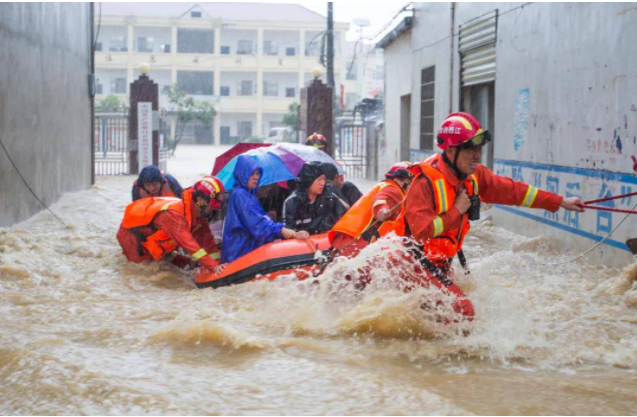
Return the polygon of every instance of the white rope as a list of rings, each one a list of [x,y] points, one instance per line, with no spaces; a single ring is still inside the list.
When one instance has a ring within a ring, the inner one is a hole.
[[[569,260],[555,263],[546,263],[539,261],[540,264],[548,266],[554,266],[561,265],[573,262],[581,258],[589,253],[595,249],[599,246],[611,236],[622,224],[632,213],[627,213],[625,217],[601,240],[585,252]],[[633,212],[637,207],[637,202],[632,208]]]

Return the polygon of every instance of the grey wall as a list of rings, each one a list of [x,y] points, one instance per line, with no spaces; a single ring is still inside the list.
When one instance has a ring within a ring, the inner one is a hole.
[[[631,155],[637,155],[637,15],[637,3],[456,3],[452,39],[450,3],[414,3],[414,24],[411,34],[412,69],[411,140],[413,159],[423,159],[428,152],[419,152],[420,110],[420,70],[436,64],[435,125],[439,126],[449,112],[460,110],[460,58],[456,36],[461,25],[494,10],[498,10],[496,54],[494,171],[561,195],[578,196],[585,200],[637,191],[637,177],[632,175]],[[540,234],[554,237],[573,250],[587,249],[617,226],[625,215],[590,210],[581,215],[561,211],[557,214],[534,210],[500,207],[493,210],[494,223],[534,237]],[[587,258],[594,261],[621,263],[631,259],[623,242],[628,238],[637,237],[637,215],[626,220],[602,247]],[[386,97],[392,97],[403,90],[408,81],[387,77],[386,82]],[[630,209],[637,201],[634,197],[609,203],[610,208]],[[391,45],[386,52],[386,60],[399,59],[398,45]],[[388,142],[399,138],[388,132]],[[521,105],[520,95],[525,93],[526,101]]]
[[[91,148],[91,115],[88,79],[90,60],[90,7],[88,3],[0,3],[0,138],[28,183],[43,202],[50,206],[66,192],[81,190],[90,186],[92,161]],[[8,226],[32,216],[43,208],[25,187],[3,150],[0,148],[0,226]]]

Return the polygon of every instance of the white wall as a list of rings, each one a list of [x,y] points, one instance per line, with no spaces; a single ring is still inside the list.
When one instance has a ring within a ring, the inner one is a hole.
[[[102,51],[109,52],[112,45],[111,38],[115,36],[124,36],[124,46],[128,45],[127,44],[127,28],[124,26],[107,26],[101,25],[98,36],[98,42],[102,42]],[[120,52],[119,50],[116,52]]]
[[[300,33],[299,31],[279,30],[281,31],[268,30],[264,30],[263,40],[275,41],[278,46],[278,54],[275,56],[286,56],[286,47],[293,47],[295,50],[295,56],[299,56],[300,50]]]
[[[253,89],[252,92],[252,97],[257,95],[257,72],[250,72],[222,71],[221,74],[221,87],[229,87],[230,93],[230,97],[235,97],[239,95],[237,94],[239,85],[242,81],[251,81]]]
[[[252,42],[253,55],[257,55],[257,30],[239,29],[230,29],[222,28],[220,32],[221,42],[220,46],[230,46],[230,55],[234,55],[237,54],[238,42],[240,40],[248,40]]]
[[[112,70],[100,69],[96,71],[96,84],[102,84],[102,95],[105,96],[111,94],[116,94],[114,90],[110,87],[116,78],[122,78],[126,80],[127,76],[127,72],[125,69],[117,70]],[[127,94],[129,89],[128,83],[126,81],[126,90],[125,94]]]
[[[394,164],[400,161],[401,115],[401,96],[412,93],[413,86],[412,81],[412,59],[411,46],[412,40],[411,31],[405,33],[388,45],[385,51],[385,72],[387,83],[391,87],[386,90],[385,101],[385,139],[379,143],[379,155],[384,156],[379,161],[378,174],[383,175]]]
[[[263,78],[264,82],[277,83],[278,85],[278,92],[277,97],[286,97],[286,88],[294,88],[295,92],[295,96],[293,97],[299,98],[298,77],[298,72],[263,72]],[[266,99],[271,96],[264,96]]]
[[[253,135],[256,135],[257,128],[256,125],[256,113],[220,113],[220,126],[222,127],[226,126],[230,127],[231,136],[237,136],[237,125],[239,121],[252,121],[252,131]]]
[[[271,128],[278,126],[282,123],[282,121],[284,114],[279,114],[263,113],[263,133],[266,137]]]

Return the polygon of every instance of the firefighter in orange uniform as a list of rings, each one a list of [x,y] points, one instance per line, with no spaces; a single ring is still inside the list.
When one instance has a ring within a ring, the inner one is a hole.
[[[560,207],[573,211],[582,211],[580,199],[576,197],[566,198],[496,174],[480,164],[483,145],[492,141],[489,132],[483,129],[474,117],[466,113],[453,113],[447,117],[438,131],[437,144],[444,152],[417,164],[417,172],[404,203],[403,212],[407,236],[412,236],[420,248],[414,252],[425,268],[437,275],[447,275],[451,261],[457,254],[463,267],[467,264],[461,251],[464,239],[469,229],[469,220],[478,220],[480,212],[480,202],[544,209],[555,213]]]
[[[406,194],[413,175],[413,165],[409,162],[400,162],[391,167],[385,175],[386,179],[372,188],[368,193],[361,197],[330,231],[329,238],[333,248],[340,251],[339,256],[354,256],[368,244],[393,231],[400,236],[404,236],[404,224],[401,214],[401,206]]]
[[[209,227],[207,217],[212,211],[220,209],[222,199],[225,195],[223,184],[215,177],[207,176],[195,183],[191,188],[184,190],[182,198],[162,197],[153,197],[137,200],[127,206],[121,226],[117,234],[117,238],[128,261],[136,263],[155,260],[168,259],[177,266],[184,267],[195,262],[210,270],[216,270],[219,266],[220,255]],[[179,246],[192,256],[187,257],[174,253]]]

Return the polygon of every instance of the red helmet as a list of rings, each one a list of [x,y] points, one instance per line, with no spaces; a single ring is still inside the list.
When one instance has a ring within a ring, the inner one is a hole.
[[[487,143],[491,142],[491,136],[489,132],[483,129],[477,120],[471,114],[460,112],[449,114],[443,122],[438,132],[437,139],[437,146],[443,150],[453,147],[471,148],[482,147]]]
[[[213,176],[205,176],[195,183],[192,187],[193,191],[201,193],[209,198],[209,205],[214,208],[219,210],[220,206],[221,197],[225,191],[225,188],[223,184],[220,180]]]
[[[306,145],[315,147],[319,149],[323,149],[326,147],[327,143],[326,137],[316,132],[309,136],[308,136],[306,141]]]
[[[403,161],[393,165],[390,169],[385,175],[385,179],[392,179],[396,178],[403,179],[410,179],[414,175],[412,171],[413,167],[412,163],[407,161]]]

